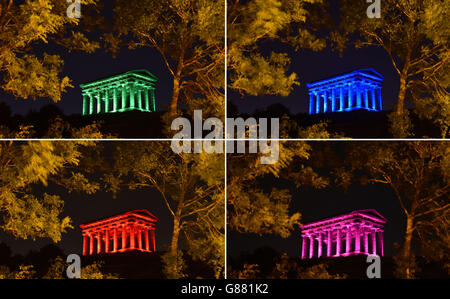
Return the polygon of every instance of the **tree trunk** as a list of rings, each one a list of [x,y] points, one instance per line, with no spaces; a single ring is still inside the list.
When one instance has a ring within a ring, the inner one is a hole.
[[[412,248],[411,247],[414,228],[413,221],[413,217],[408,215],[407,218],[406,230],[404,243],[403,246],[403,258],[405,263],[406,261],[405,276],[408,280],[409,279],[413,278],[413,271],[411,263],[411,252]]]
[[[178,241],[180,230],[180,220],[177,214],[175,217],[174,215],[173,226],[173,232],[170,245],[170,253],[172,256],[176,256],[177,255],[178,247]]]
[[[397,103],[397,111],[396,109],[397,115],[402,115],[404,110],[404,105],[406,94],[406,77],[408,76],[402,73],[400,77],[400,86]]]
[[[180,77],[178,76],[179,77],[174,77],[173,82],[173,92],[169,110],[169,114],[174,117],[175,116],[177,115],[178,104],[178,100],[180,91]]]
[[[402,71],[400,75],[400,81],[399,92],[398,96],[397,109],[396,111],[397,115],[402,115],[404,111],[404,106],[406,95],[408,74],[410,66],[411,58],[410,59],[411,54],[411,51],[408,47],[407,53],[405,59],[405,63],[403,67]]]

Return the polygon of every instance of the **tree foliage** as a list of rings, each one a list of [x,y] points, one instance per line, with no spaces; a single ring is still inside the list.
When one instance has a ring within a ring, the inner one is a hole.
[[[61,94],[71,87],[70,80],[67,76],[60,76],[64,62],[59,55],[50,54],[44,50],[47,43],[54,42],[64,46],[70,50],[81,50],[90,53],[99,47],[98,43],[89,41],[85,34],[74,28],[81,24],[78,18],[67,18],[66,12],[68,5],[65,1],[55,0],[28,0],[24,1],[12,0],[0,1],[0,88],[18,98],[28,98],[47,97],[56,102],[61,99]],[[85,10],[89,7],[96,4],[97,0],[81,0]]]
[[[0,146],[0,213],[2,217],[0,228],[18,238],[26,239],[51,238],[55,243],[61,240],[61,234],[72,227],[70,217],[61,217],[64,205],[64,201],[57,195],[36,191],[38,186],[46,186],[51,182],[64,186],[69,183],[74,189],[91,193],[98,189],[98,185],[89,183],[84,184],[85,181],[81,171],[76,170],[82,157],[82,148],[91,147],[96,143],[89,141],[54,142],[48,141],[1,141]]]
[[[381,18],[368,18],[366,14],[367,6],[365,2],[357,2],[349,0],[341,0],[341,27],[344,39],[356,40],[356,47],[373,46],[383,49],[388,55],[399,78],[399,90],[395,112],[398,116],[391,116],[391,122],[394,127],[394,137],[408,137],[408,121],[404,115],[406,101],[417,105],[418,111],[422,116],[435,121],[442,129],[443,134],[447,134],[448,128],[448,105],[446,101],[448,97],[449,80],[448,79],[450,50],[449,52],[450,31],[448,25],[450,6],[449,1],[433,0],[385,0],[382,4]],[[346,43],[340,40],[340,44]]]
[[[131,48],[144,47],[154,48],[159,52],[166,67],[173,79],[173,90],[169,110],[172,117],[179,111],[181,101],[188,105],[193,110],[202,102],[203,113],[223,118],[224,104],[223,90],[224,78],[224,2],[220,0],[166,0],[158,1],[148,0],[136,2],[136,1],[117,0],[114,7],[115,17],[114,29],[117,35],[107,34],[104,39],[112,45],[112,51],[117,51],[123,42]]]
[[[228,219],[227,223],[230,228],[243,233],[270,234],[276,234],[285,238],[289,236],[295,225],[299,223],[301,214],[297,212],[293,214],[290,210],[290,204],[292,197],[289,188],[267,188],[263,181],[268,179],[283,180],[289,180],[298,188],[305,185],[320,188],[327,186],[328,181],[319,175],[310,167],[303,164],[310,156],[310,146],[305,142],[280,142],[279,147],[279,160],[274,164],[265,165],[260,163],[261,154],[233,154],[228,157],[227,189]]]
[[[228,53],[229,87],[242,94],[251,95],[276,95],[287,96],[299,82],[297,74],[289,71],[290,59],[286,53],[272,51],[268,54],[264,47],[270,48],[271,42],[275,42],[290,46],[297,50],[306,48],[317,51],[324,48],[325,44],[324,40],[317,38],[310,23],[319,24],[311,10],[314,5],[321,4],[322,0],[256,0],[252,1],[230,0],[228,6],[228,42],[229,46]]]

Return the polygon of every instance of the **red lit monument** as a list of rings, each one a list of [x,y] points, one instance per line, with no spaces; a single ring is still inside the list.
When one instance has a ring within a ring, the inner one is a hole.
[[[335,217],[325,219],[303,225],[300,226],[302,235],[302,250],[301,255],[302,259],[317,257],[335,257],[355,255],[361,254],[366,255],[384,255],[383,240],[384,225],[388,220],[372,208],[368,210],[359,210]]]
[[[104,219],[89,223],[80,225],[83,237],[83,255],[93,255],[95,250],[96,254],[104,253],[113,253],[137,250],[143,252],[156,252],[155,237],[155,226],[158,219],[152,214],[146,210],[135,210]]]

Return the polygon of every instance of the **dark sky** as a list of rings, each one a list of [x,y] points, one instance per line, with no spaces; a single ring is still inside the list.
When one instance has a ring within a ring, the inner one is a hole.
[[[109,54],[99,51],[91,55],[78,52],[64,53],[60,50],[52,53],[62,55],[65,62],[62,75],[67,76],[72,80],[72,84],[75,88],[70,88],[56,105],[67,115],[74,114],[81,114],[82,104],[81,90],[79,84],[93,81],[136,69],[146,69],[159,78],[156,84],[156,110],[165,110],[170,101],[173,83],[159,52],[150,48],[141,48],[136,50],[123,49],[115,59]],[[10,106],[13,114],[25,114],[31,110],[37,111],[42,107],[49,104],[55,104],[51,99],[26,100],[22,99],[17,99],[0,91],[0,99]]]
[[[266,191],[272,188],[290,188],[292,193],[291,213],[298,212],[302,215],[300,222],[304,224],[361,209],[374,209],[389,220],[385,226],[384,239],[384,243],[385,255],[391,256],[394,252],[394,242],[401,243],[405,226],[405,218],[398,201],[393,191],[386,185],[378,184],[362,186],[358,183],[353,184],[346,193],[342,188],[334,187],[332,182],[330,187],[325,189],[319,190],[306,187],[299,189],[289,187],[279,180],[275,180],[270,187],[265,180],[264,187]],[[277,236],[271,235],[240,234],[229,230],[228,241],[228,252],[231,257],[237,257],[243,252],[251,253],[258,248],[267,246],[271,247],[280,253],[286,253],[291,256],[298,257],[301,251],[301,231],[299,227],[295,227],[290,237],[285,239]],[[320,147],[330,143],[318,142]],[[314,159],[314,153],[311,158]]]
[[[82,237],[79,225],[119,214],[125,212],[138,209],[146,209],[158,218],[156,225],[156,246],[157,250],[163,250],[169,243],[170,237],[172,230],[172,218],[165,205],[159,193],[153,190],[145,191],[124,191],[118,194],[116,199],[112,198],[112,194],[101,191],[93,195],[68,194],[60,193],[65,202],[65,206],[63,216],[69,216],[72,220],[73,229],[69,229],[68,232],[63,234],[61,242],[56,244],[68,255],[72,253],[81,254],[82,250]],[[13,254],[25,254],[31,250],[38,250],[45,245],[54,243],[49,239],[37,239],[36,241],[28,240],[16,239],[2,231],[0,234],[0,240],[10,246]]]
[[[229,100],[238,107],[239,112],[244,113],[251,113],[257,109],[262,110],[271,104],[280,103],[287,107],[293,114],[302,113],[308,113],[309,105],[309,97],[307,91],[306,83],[310,83],[342,74],[351,72],[358,69],[372,68],[385,77],[382,92],[383,110],[391,110],[391,106],[395,101],[398,90],[398,77],[387,54],[382,50],[377,48],[351,49],[346,50],[341,58],[338,53],[328,50],[317,52],[309,51],[300,51],[296,53],[282,46],[273,45],[270,50],[277,52],[287,52],[292,59],[291,64],[290,72],[295,72],[299,78],[300,86],[295,86],[292,92],[288,97],[274,96],[242,96],[233,92],[229,92]]]

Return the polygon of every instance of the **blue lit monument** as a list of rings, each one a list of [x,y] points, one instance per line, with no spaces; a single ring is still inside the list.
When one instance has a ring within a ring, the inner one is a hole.
[[[350,73],[308,84],[307,85],[309,90],[310,102],[309,114],[313,114],[348,111],[357,110],[361,109],[371,111],[382,111],[381,89],[384,77],[373,69],[361,69]]]

